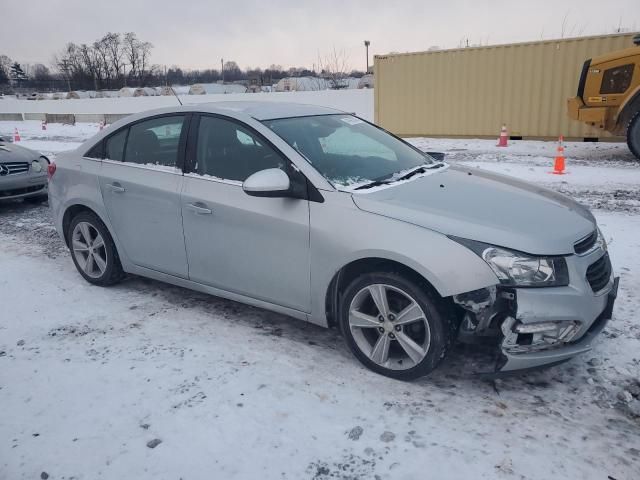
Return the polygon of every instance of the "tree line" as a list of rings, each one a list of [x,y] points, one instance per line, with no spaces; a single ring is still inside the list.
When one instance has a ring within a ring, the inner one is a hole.
[[[302,67],[285,68],[274,64],[265,69],[255,68],[242,69],[232,60],[224,62],[221,69],[185,70],[177,66],[166,67],[151,63],[152,43],[139,39],[135,32],[117,33],[109,32],[94,42],[78,44],[71,42],[55,55],[49,67],[43,64],[23,65],[0,53],[0,91],[7,93],[30,91],[57,91],[119,89],[126,86],[133,87],[172,85],[188,85],[196,83],[203,83],[244,81],[261,85],[269,85],[287,76],[323,76],[331,73],[329,68],[321,68],[321,72],[317,73]],[[353,71],[353,76],[360,76],[364,73]]]

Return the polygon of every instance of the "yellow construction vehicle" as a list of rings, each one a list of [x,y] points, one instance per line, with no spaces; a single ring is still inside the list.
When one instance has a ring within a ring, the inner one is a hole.
[[[616,136],[626,136],[628,145],[633,154],[640,160],[640,35],[636,35],[633,40],[635,46],[590,59],[585,61],[579,80],[577,95],[568,100],[568,111],[569,117],[606,131]]]

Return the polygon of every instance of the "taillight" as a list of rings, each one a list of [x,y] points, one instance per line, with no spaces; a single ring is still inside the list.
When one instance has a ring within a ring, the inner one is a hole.
[[[52,162],[48,166],[48,170],[47,168],[48,174],[48,178],[51,179],[55,173],[56,171],[56,164]]]

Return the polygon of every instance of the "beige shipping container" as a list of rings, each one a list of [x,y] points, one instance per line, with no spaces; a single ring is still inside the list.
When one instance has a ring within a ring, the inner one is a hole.
[[[633,33],[609,35],[413,53],[378,55],[374,58],[375,80],[375,122],[400,136],[491,137],[497,137],[502,124],[506,124],[510,135],[528,138],[556,138],[561,134],[568,138],[578,139],[598,137],[612,139],[607,133],[569,119],[567,115],[567,99],[575,95],[583,63],[591,57],[632,46]]]

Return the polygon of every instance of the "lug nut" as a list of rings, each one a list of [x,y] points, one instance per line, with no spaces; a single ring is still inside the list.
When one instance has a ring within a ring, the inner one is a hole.
[[[382,322],[384,321],[384,317],[381,315],[379,315],[378,319],[381,323]]]
[[[396,325],[398,326],[395,326],[395,330],[397,331],[401,331],[402,327],[400,325]]]
[[[395,339],[395,335],[393,333],[389,333],[389,336],[391,339]]]
[[[394,321],[395,320],[395,316],[392,314],[391,313],[388,317],[388,318],[390,321]]]
[[[380,333],[384,333],[384,328],[380,327],[379,326],[378,330]]]

